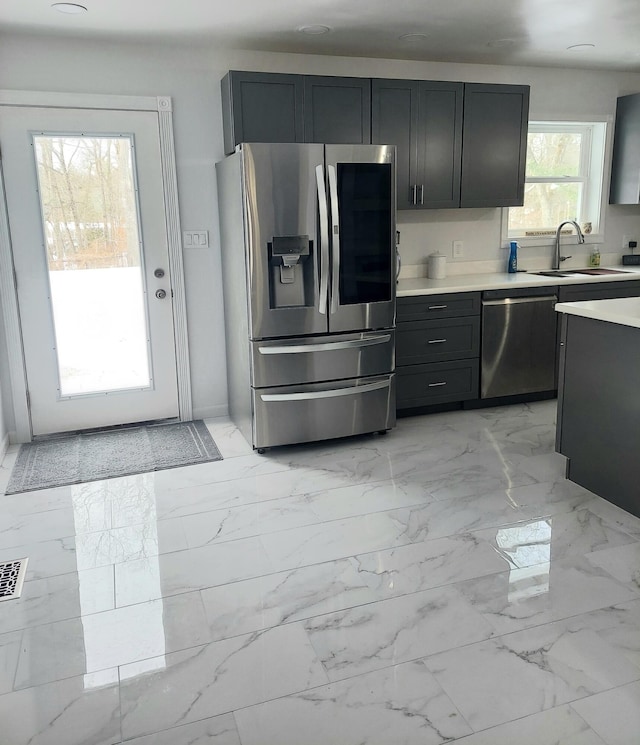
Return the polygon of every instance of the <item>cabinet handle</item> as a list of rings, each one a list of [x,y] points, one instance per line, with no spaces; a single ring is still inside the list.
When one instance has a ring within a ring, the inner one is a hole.
[[[424,186],[422,183],[419,188],[420,198],[420,205],[424,205]]]
[[[428,387],[433,387],[444,386],[446,385],[446,381],[442,381],[444,382],[440,382],[432,383],[428,384]]]
[[[446,309],[447,307],[447,305],[433,305],[428,307],[428,310],[442,309]]]
[[[448,340],[446,339],[434,339],[428,341],[428,344],[435,344],[444,343]]]
[[[416,189],[417,191],[416,185],[412,185],[410,188],[410,204],[416,205],[417,202],[416,197]]]

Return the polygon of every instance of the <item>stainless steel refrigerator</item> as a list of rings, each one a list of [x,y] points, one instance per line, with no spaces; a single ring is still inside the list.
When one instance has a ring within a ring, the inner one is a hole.
[[[395,280],[396,248],[395,147],[382,145],[242,144],[235,153],[216,165],[220,226],[230,415],[254,449],[388,430],[395,425]]]

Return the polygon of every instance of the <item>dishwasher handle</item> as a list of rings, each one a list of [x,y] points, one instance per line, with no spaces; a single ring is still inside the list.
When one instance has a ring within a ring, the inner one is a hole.
[[[540,302],[547,302],[551,301],[555,303],[558,301],[557,295],[545,295],[541,296],[535,296],[497,299],[495,300],[482,300],[482,306],[492,306],[510,304],[516,305],[518,304]]]

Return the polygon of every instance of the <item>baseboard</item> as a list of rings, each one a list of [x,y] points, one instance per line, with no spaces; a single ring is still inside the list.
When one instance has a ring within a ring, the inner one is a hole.
[[[199,419],[207,419],[228,416],[228,406],[224,403],[219,405],[194,408],[192,414],[194,420]]]

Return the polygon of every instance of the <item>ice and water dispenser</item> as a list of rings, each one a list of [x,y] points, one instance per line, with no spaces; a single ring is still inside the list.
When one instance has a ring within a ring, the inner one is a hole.
[[[268,245],[270,270],[269,283],[270,308],[280,308],[314,305],[314,277],[312,257],[312,242],[307,234],[293,236],[274,236],[272,240]]]

